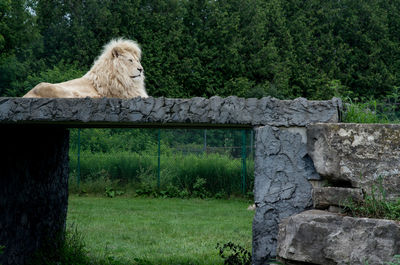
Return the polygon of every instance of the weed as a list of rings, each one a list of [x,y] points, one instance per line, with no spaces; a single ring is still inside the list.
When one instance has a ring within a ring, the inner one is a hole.
[[[112,187],[106,187],[105,190],[105,196],[110,198],[114,198],[116,196],[120,196],[124,194],[124,191],[118,190],[116,190]]]
[[[218,249],[220,257],[224,259],[224,265],[251,265],[251,259],[252,257],[250,252],[241,246],[231,242],[229,242],[222,245],[219,243],[217,244],[216,249]]]
[[[156,190],[152,187],[151,186],[150,184],[145,183],[141,185],[140,188],[136,189],[135,191],[138,196],[149,196],[158,197],[157,194]]]
[[[388,123],[390,118],[386,115],[378,108],[381,104],[376,101],[372,99],[364,103],[354,103],[349,99],[350,103],[346,104],[346,109],[343,118],[343,122],[350,123]]]
[[[198,178],[194,184],[193,187],[193,197],[205,198],[210,197],[210,195],[208,191],[207,193],[206,187],[206,183],[207,183],[206,179],[202,178]]]
[[[179,189],[171,184],[169,184],[166,189],[166,195],[171,198],[178,197],[179,197]]]
[[[379,218],[383,219],[400,220],[400,200],[394,201],[388,201],[386,197],[386,193],[381,182],[378,186],[373,185],[370,192],[364,195],[364,200],[360,202],[355,202],[350,199],[343,203],[344,210],[353,216],[360,217]]]
[[[222,245],[218,242],[216,248],[217,249],[219,253],[218,253],[220,257],[224,259],[224,265],[249,265],[251,264],[252,256],[250,252],[241,246],[237,244],[230,242],[227,243]],[[282,265],[284,264],[280,262],[273,259],[274,260],[269,260],[265,263],[268,264],[278,264]]]
[[[83,237],[81,233],[78,232],[76,226],[72,225],[67,229],[64,239],[60,238],[57,240],[61,240],[60,247],[56,248],[50,246],[54,245],[50,242],[43,247],[42,249],[35,253],[32,259],[29,264],[32,265],[46,264],[47,265],[62,265],[66,264],[87,265],[92,264],[88,258]]]
[[[223,192],[219,192],[214,195],[214,198],[217,199],[224,199],[228,198],[228,196],[226,192],[222,191]]]
[[[184,199],[189,198],[190,196],[190,194],[188,190],[187,189],[183,189],[183,190],[179,192],[179,196],[177,197]]]
[[[29,263],[29,265],[72,265],[70,264],[79,265],[122,265],[127,263],[119,260],[108,252],[106,247],[104,257],[92,257],[87,250],[85,241],[83,235],[78,231],[77,226],[72,224],[68,227],[63,240],[58,249],[44,247],[36,253],[34,255],[32,259]],[[137,265],[143,265],[148,264],[137,259],[133,260],[138,262],[133,264]]]

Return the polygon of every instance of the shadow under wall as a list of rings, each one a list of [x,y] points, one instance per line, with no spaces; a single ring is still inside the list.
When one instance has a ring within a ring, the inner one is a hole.
[[[0,134],[1,157],[0,161],[0,245],[5,247],[3,253],[0,257],[0,264],[7,265],[16,264],[20,265],[26,263],[34,252],[44,247],[57,248],[65,228],[68,200],[68,161],[69,133],[68,129],[32,126],[16,127],[2,127]]]

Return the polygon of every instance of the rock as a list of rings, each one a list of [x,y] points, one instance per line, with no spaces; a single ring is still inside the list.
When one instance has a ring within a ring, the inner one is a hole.
[[[342,208],[335,206],[331,206],[333,205],[329,206],[328,211],[328,212],[335,213],[340,213],[344,212],[342,210]]]
[[[313,198],[314,208],[321,209],[325,209],[331,206],[343,206],[344,203],[350,199],[355,202],[359,202],[363,200],[363,194],[361,189],[353,188],[328,187],[327,187],[314,187],[313,192]]]
[[[388,220],[361,218],[355,218],[318,210],[311,210],[290,217],[281,222],[279,228],[277,253],[280,258],[291,261],[325,265],[342,264],[340,265],[349,264],[355,265],[362,264],[386,264],[385,262],[391,261],[394,255],[400,253],[400,227],[399,222]]]
[[[248,209],[246,210],[253,211],[256,209],[256,205],[254,204],[250,205],[246,208]]]
[[[315,168],[320,175],[339,186],[354,187],[361,188],[367,192],[371,192],[371,187],[376,187],[381,185],[386,191],[387,199],[395,199],[399,198],[400,183],[400,125],[380,124],[344,124],[337,123],[333,124],[318,124],[308,125],[307,132],[308,141],[307,145],[308,151],[314,163]]]

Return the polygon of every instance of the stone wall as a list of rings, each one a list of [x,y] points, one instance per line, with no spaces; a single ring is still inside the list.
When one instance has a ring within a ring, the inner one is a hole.
[[[0,178],[0,211],[6,213],[0,217],[0,245],[6,245],[6,251],[0,258],[0,264],[23,264],[35,250],[40,249],[46,240],[64,230],[67,205],[68,152],[68,133],[62,128],[81,127],[160,127],[215,128],[252,128],[256,129],[255,189],[256,211],[253,226],[253,258],[255,264],[262,264],[271,256],[275,256],[278,228],[278,224],[281,219],[302,211],[312,206],[310,179],[320,179],[306,150],[306,135],[305,126],[317,122],[338,122],[342,102],[336,98],[325,101],[309,101],[303,98],[292,100],[280,100],[268,97],[260,99],[244,99],[235,97],[221,98],[220,97],[183,99],[151,98],[144,99],[138,98],[128,100],[107,98],[99,99],[58,99],[0,98],[0,140],[4,142],[1,151],[9,159],[1,161],[2,171]]]
[[[277,255],[288,264],[319,264],[323,265],[336,264],[388,264],[396,254],[400,254],[400,224],[396,221],[362,218],[354,218],[335,213],[340,211],[342,206],[349,200],[362,202],[365,194],[371,194],[373,190],[377,199],[396,200],[400,198],[400,125],[380,124],[327,124],[310,124],[307,129],[307,145],[308,153],[312,158],[316,169],[323,181],[323,186],[314,186],[313,191],[313,207],[328,211],[308,211],[289,217],[280,223]]]

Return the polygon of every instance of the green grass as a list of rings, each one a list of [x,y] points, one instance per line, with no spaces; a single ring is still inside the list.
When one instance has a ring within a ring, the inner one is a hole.
[[[115,198],[70,196],[67,223],[76,225],[83,235],[90,255],[96,257],[115,258],[123,264],[137,264],[138,259],[154,264],[223,264],[223,260],[218,255],[216,248],[217,243],[226,243],[230,241],[241,245],[251,251],[251,226],[254,212],[246,210],[248,203],[243,200],[207,200],[191,199],[187,200],[177,199],[134,198],[120,197]]]

